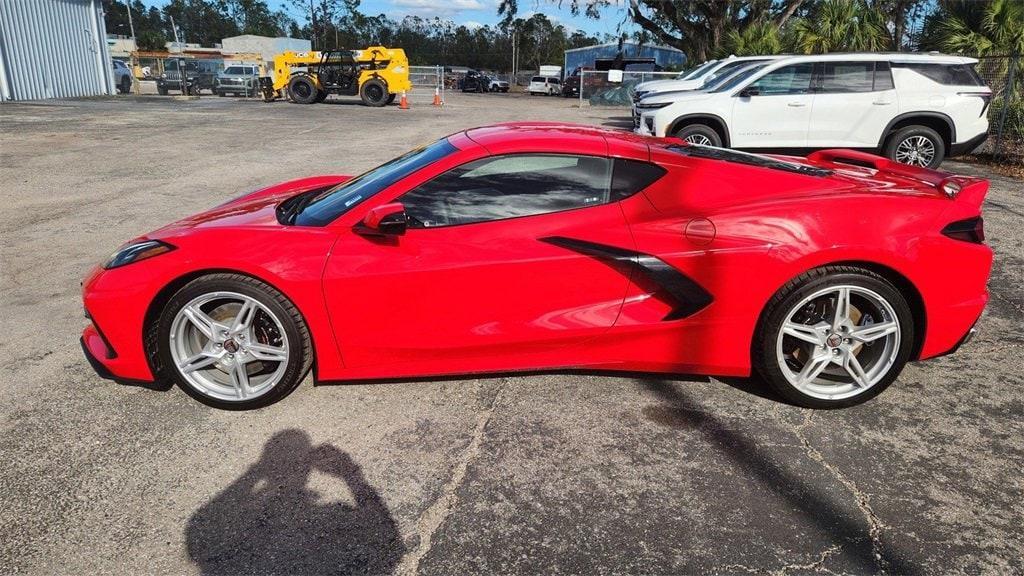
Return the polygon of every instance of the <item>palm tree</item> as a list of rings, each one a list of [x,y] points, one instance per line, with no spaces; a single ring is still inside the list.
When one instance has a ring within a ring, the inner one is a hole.
[[[948,0],[940,3],[940,8],[925,25],[925,30],[928,34],[921,44],[925,47],[937,49],[946,52],[980,56],[1024,53],[1024,4],[1019,0],[991,0],[984,2],[969,0]]]
[[[793,22],[789,34],[792,51],[808,54],[838,51],[878,51],[890,48],[891,39],[887,28],[885,15],[864,0],[824,0],[811,15]]]
[[[726,33],[721,46],[717,52],[719,56],[735,55],[740,56],[774,54],[781,52],[782,45],[778,27],[775,23],[768,21],[756,21],[741,29],[733,29]]]

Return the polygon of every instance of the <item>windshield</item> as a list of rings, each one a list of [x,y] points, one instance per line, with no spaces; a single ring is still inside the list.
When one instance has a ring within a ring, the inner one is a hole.
[[[708,91],[716,93],[730,90],[735,87],[766,66],[768,63],[761,63],[741,69],[728,76],[724,77],[708,88]]]
[[[677,79],[686,80],[690,80],[698,78],[702,73],[715,64],[718,60],[711,60],[688,72],[684,72],[677,76]]]
[[[740,68],[764,61],[762,60],[743,60],[736,62],[732,62],[721,67],[707,78],[704,83],[707,86],[719,79],[729,75]]]
[[[544,77],[538,77],[540,76],[536,77],[532,77],[530,82],[539,83],[544,83],[545,80]]]
[[[241,75],[248,74],[251,72],[244,67],[238,66],[231,66],[225,69],[224,73],[230,75]]]
[[[429,145],[411,151],[335,187],[319,193],[312,198],[305,200],[293,213],[289,214],[291,223],[306,226],[323,226],[331,222],[361,202],[373,196],[408,175],[458,150],[445,138]],[[293,208],[282,203],[282,208],[289,211]]]

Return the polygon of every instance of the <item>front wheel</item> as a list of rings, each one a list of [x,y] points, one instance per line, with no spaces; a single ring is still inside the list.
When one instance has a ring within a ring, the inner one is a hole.
[[[362,102],[367,106],[376,107],[381,107],[387,105],[388,92],[387,85],[380,79],[374,78],[366,81],[361,87],[359,91]]]
[[[154,371],[161,378],[173,381],[194,399],[217,408],[239,410],[257,408],[276,402],[292,391],[306,375],[312,363],[311,338],[298,310],[277,290],[253,278],[236,274],[214,274],[196,279],[184,286],[167,303],[156,322],[147,331],[146,345],[154,359]]]
[[[719,147],[722,145],[722,140],[718,133],[711,127],[703,124],[690,124],[676,131],[674,136],[690,144]]]
[[[300,74],[292,77],[289,81],[287,89],[292,102],[300,104],[311,104],[317,102],[318,89],[313,79],[308,75]]]
[[[875,397],[895,380],[909,359],[914,340],[912,315],[907,302],[896,288],[882,277],[867,270],[845,266],[827,266],[806,273],[788,283],[770,301],[759,324],[752,354],[755,368],[780,395],[798,405],[811,408],[837,408],[855,405]]]

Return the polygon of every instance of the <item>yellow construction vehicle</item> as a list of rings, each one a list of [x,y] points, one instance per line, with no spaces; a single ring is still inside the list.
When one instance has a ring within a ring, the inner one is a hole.
[[[397,95],[411,89],[408,61],[403,49],[375,46],[360,50],[343,50],[298,52],[286,51],[274,57],[274,77],[261,77],[260,82],[265,102],[286,96],[294,103],[309,104],[323,101],[329,94],[350,95],[359,95],[365,105],[377,107],[391,103]]]

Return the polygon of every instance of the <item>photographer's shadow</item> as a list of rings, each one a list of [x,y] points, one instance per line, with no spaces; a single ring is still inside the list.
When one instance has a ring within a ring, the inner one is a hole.
[[[189,557],[206,574],[379,574],[392,571],[403,556],[404,548],[396,523],[377,492],[367,484],[358,465],[344,452],[328,444],[313,447],[308,434],[298,430],[287,430],[277,434],[266,443],[261,458],[239,478],[194,513],[185,529]],[[350,494],[322,494],[308,487],[310,476],[314,470],[344,482]]]

